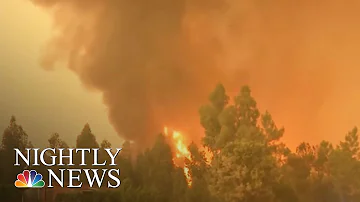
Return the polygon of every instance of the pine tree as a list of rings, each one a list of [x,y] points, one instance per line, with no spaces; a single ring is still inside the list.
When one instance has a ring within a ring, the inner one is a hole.
[[[97,143],[95,135],[92,132],[89,124],[85,124],[85,125],[82,131],[78,136],[76,142],[76,147],[79,148],[99,148],[99,144]]]

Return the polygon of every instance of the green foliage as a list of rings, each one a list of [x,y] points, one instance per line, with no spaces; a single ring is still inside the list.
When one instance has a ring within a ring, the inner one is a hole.
[[[190,154],[191,160],[187,159],[185,160],[185,164],[189,169],[189,171],[192,177],[195,177],[201,179],[205,179],[207,174],[207,171],[209,167],[207,164],[204,151],[200,151],[198,147],[195,143],[192,142],[189,146],[188,149],[190,152]]]
[[[279,140],[283,134],[283,129],[277,129],[269,113],[267,113],[262,116],[260,121],[260,114],[257,108],[255,99],[251,95],[250,87],[244,86],[234,100],[234,105],[224,106],[218,117],[220,129],[218,134],[214,137],[216,148],[221,152],[216,152],[210,168],[210,174],[209,181],[211,192],[220,200],[225,202],[242,201],[273,201],[275,197],[273,192],[272,187],[277,184],[277,181],[280,176],[276,159],[273,154],[278,148],[276,144],[269,144]],[[257,124],[262,121],[263,128]]]
[[[257,104],[255,100],[251,95],[251,91],[249,87],[247,86],[243,86],[245,87],[242,87],[240,92],[238,96],[236,96],[234,100],[235,104],[236,114],[236,119],[237,117],[236,124],[238,126],[256,126],[258,119],[260,115],[259,111],[257,108]]]
[[[191,143],[188,148],[190,152],[191,156],[191,160],[187,159],[186,158],[185,164],[188,169],[190,174],[192,178],[191,182],[191,186],[186,192],[185,200],[188,202],[207,202],[212,200],[212,198],[208,185],[208,181],[207,181],[209,173],[208,174],[209,167],[207,164],[204,152],[199,150],[199,149],[195,143]]]
[[[201,147],[207,147],[214,156],[210,164],[206,161],[205,154],[195,143],[191,143],[188,148],[191,154],[189,159],[185,159],[185,165],[191,176],[191,186],[188,186],[183,169],[174,164],[171,148],[165,136],[159,135],[153,146],[146,149],[140,153],[134,153],[130,141],[125,141],[121,152],[116,161],[121,171],[121,186],[116,189],[102,189],[89,191],[71,191],[57,195],[56,201],[61,202],[129,202],[270,202],[360,202],[360,149],[358,131],[356,127],[346,134],[344,140],[335,145],[324,140],[315,146],[305,142],[299,144],[295,151],[291,151],[281,140],[285,131],[283,127],[278,127],[268,111],[261,114],[248,86],[244,86],[234,98],[232,104],[223,85],[219,84],[209,96],[209,103],[200,108],[200,122],[204,129],[205,133]],[[0,186],[0,197],[6,201],[20,201],[21,192],[13,187],[14,177],[22,168],[14,168],[12,154],[14,147],[22,149],[32,146],[27,135],[20,125],[17,125],[16,120],[12,116],[9,127],[4,131],[0,152],[0,157],[3,161],[0,165],[0,184],[10,184],[5,186]],[[87,123],[76,140],[76,148],[111,148],[111,143],[105,139],[99,144]],[[49,137],[49,145],[54,148],[69,147],[56,132]],[[107,155],[103,151],[100,155],[100,160],[109,160]],[[40,166],[37,170],[46,172]]]
[[[16,123],[16,119],[13,115],[10,120],[10,124],[4,131],[2,138],[0,154],[1,163],[0,166],[0,184],[14,183],[14,178],[18,173],[24,169],[25,165],[21,163],[21,166],[14,166],[14,148],[17,148],[24,152],[26,148],[32,147],[31,143],[28,139],[28,135],[22,127]]]
[[[54,133],[54,135],[53,133],[49,139],[48,140],[50,149],[51,148],[69,148],[69,147],[66,142],[61,139],[59,134],[58,133]]]
[[[10,120],[10,124],[9,125],[5,130],[2,137],[2,141],[1,146],[2,150],[6,151],[10,151],[12,152],[14,148],[19,148],[22,152],[26,148],[27,148],[32,145],[31,144],[28,140],[28,136],[21,126],[16,123],[16,119],[13,115]]]
[[[95,135],[92,132],[90,128],[89,124],[85,124],[85,125],[80,135],[78,135],[76,142],[76,147],[79,148],[99,148],[99,144],[97,143]]]
[[[138,159],[136,172],[141,175],[141,184],[145,187],[144,191],[151,191],[156,194],[157,199],[161,201],[167,201],[171,200],[171,195],[167,194],[174,192],[173,185],[173,174],[175,171],[174,165],[172,159],[172,154],[170,146],[166,142],[164,136],[159,135],[152,149],[147,151],[141,156]]]
[[[359,154],[360,150],[359,140],[358,133],[357,135],[358,130],[355,126],[351,131],[349,131],[345,137],[345,141],[341,141],[339,146],[342,150],[351,154],[353,158],[354,157],[358,157],[360,153]]]
[[[210,93],[209,100],[214,108],[218,111],[224,110],[222,109],[228,104],[229,100],[229,96],[226,95],[226,92],[224,87],[222,84],[218,84],[213,92],[211,94]]]
[[[226,94],[225,89],[223,85],[220,84],[216,86],[216,87],[209,97],[210,104],[209,105],[205,105],[199,109],[200,117],[200,122],[203,127],[204,127],[205,131],[205,136],[203,139],[204,145],[208,147],[213,151],[214,151],[219,148],[216,145],[217,137],[220,132],[221,128],[218,118],[219,118],[219,115],[225,106],[228,104],[229,98]]]
[[[104,149],[107,148],[111,148],[111,143],[107,140],[103,140],[100,145],[100,148]]]
[[[329,157],[329,169],[331,178],[337,192],[341,198],[341,199],[349,201],[356,201],[360,200],[359,195],[360,197],[360,161],[354,158],[352,150],[347,147],[342,147],[340,142],[340,146],[331,153]]]
[[[131,158],[131,143],[129,141],[125,141],[122,146],[122,150],[120,156],[124,158],[129,159]]]
[[[76,143],[76,148],[99,148],[99,145],[94,134],[92,132],[89,124],[85,124],[84,128],[83,129],[79,135],[77,136]],[[85,153],[86,165],[91,165],[93,161],[92,160],[92,155],[89,153],[87,152]],[[74,162],[75,161],[77,165],[79,165],[81,160],[81,154],[79,153],[77,153],[74,158]]]

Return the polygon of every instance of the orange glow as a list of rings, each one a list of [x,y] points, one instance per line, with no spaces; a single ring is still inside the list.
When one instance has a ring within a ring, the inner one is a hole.
[[[174,154],[175,156],[173,158],[174,163],[181,167],[177,162],[182,161],[185,159],[185,158],[190,160],[191,162],[191,156],[190,152],[187,147],[187,145],[185,142],[184,137],[179,131],[171,130],[171,133],[169,133],[169,129],[166,127],[164,127],[164,133],[166,137],[170,140],[174,150]],[[183,168],[185,176],[187,180],[188,186],[191,186],[192,182],[191,176],[189,172],[189,168],[185,165],[183,163]]]
[[[185,166],[184,167],[184,173],[187,180],[188,186],[191,186],[192,184],[192,180],[191,176],[189,172],[189,168]]]

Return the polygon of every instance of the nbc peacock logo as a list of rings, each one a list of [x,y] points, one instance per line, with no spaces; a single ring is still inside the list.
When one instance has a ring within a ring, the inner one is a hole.
[[[35,170],[30,170],[32,171],[26,170],[23,171],[23,172],[17,175],[17,179],[14,183],[17,188],[40,188],[44,187],[45,183],[42,179],[42,175],[37,173]]]

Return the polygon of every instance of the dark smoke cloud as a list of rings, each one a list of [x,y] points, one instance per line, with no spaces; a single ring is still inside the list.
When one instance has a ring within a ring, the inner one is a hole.
[[[287,126],[287,140],[290,144],[303,140],[337,139],[355,124],[360,116],[353,112],[360,109],[356,104],[360,100],[358,76],[360,72],[358,55],[360,47],[359,34],[360,3],[353,1],[337,1],[237,0],[61,0],[32,0],[34,4],[41,6],[49,10],[54,18],[54,34],[47,47],[42,63],[45,68],[53,68],[57,62],[67,62],[67,66],[78,75],[82,82],[90,89],[100,91],[109,110],[109,120],[120,135],[127,139],[143,143],[150,142],[163,126],[167,125],[184,130],[192,134],[199,133],[198,109],[206,100],[209,93],[218,82],[224,83],[232,95],[244,84],[250,84],[261,109],[267,109],[272,113],[279,124]],[[200,136],[195,134],[192,138],[197,142]]]

